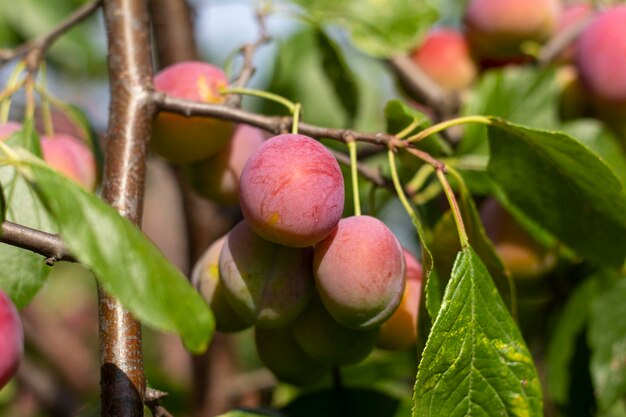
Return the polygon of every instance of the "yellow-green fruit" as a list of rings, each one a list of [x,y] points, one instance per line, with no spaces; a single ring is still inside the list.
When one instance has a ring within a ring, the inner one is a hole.
[[[336,322],[326,310],[317,296],[309,305],[302,315],[293,323],[292,327],[295,338],[302,350],[310,357],[324,364],[331,366],[343,366],[358,363],[372,351],[378,338],[379,328],[360,331],[347,328]]]
[[[235,125],[230,122],[204,117],[188,117],[174,113],[160,112],[154,122],[152,131],[151,146],[154,151],[171,162],[184,164],[208,158],[215,154],[227,144],[233,133]],[[182,62],[168,67],[159,72],[154,79],[154,86],[156,90],[178,98],[207,103],[220,104],[224,102],[225,98],[219,91],[228,85],[227,78],[221,69],[203,62]]]
[[[308,385],[316,382],[325,376],[329,374],[329,368],[307,355],[298,344],[293,335],[290,326],[270,330],[255,328],[255,340],[258,355],[262,362],[279,380],[296,385]]]
[[[226,235],[213,243],[205,252],[195,265],[192,274],[192,283],[212,309],[216,323],[216,329],[221,332],[229,333],[244,330],[252,325],[252,321],[247,321],[240,317],[230,305],[227,300],[219,276],[219,256],[227,237]]]

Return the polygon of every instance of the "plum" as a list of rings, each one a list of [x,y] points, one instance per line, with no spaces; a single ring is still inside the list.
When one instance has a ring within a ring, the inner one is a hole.
[[[240,183],[240,205],[245,218],[255,232],[265,239],[282,245],[294,247],[306,247],[312,245],[326,237],[340,220],[344,205],[344,182],[340,168],[334,157],[322,144],[307,136],[295,134],[283,134],[265,141],[249,158],[242,173]]]
[[[16,308],[10,299],[4,292],[0,290],[0,389],[5,386],[10,379],[16,374],[20,361],[23,355],[24,336],[22,324]]]
[[[315,360],[329,366],[343,366],[357,363],[369,355],[375,346],[379,333],[379,327],[363,331],[347,328],[334,320],[318,297],[314,297],[305,311],[291,326],[293,334],[298,344],[306,354]]]
[[[418,260],[409,252],[405,249],[403,249],[406,267],[406,284],[400,305],[388,320],[383,323],[380,328],[380,334],[377,346],[384,349],[391,350],[399,350],[407,348],[416,342],[417,338],[417,326],[418,314],[422,289],[422,278],[423,272],[422,267]]]
[[[237,127],[233,136],[229,143],[215,155],[208,159],[190,165],[186,172],[191,184],[199,194],[221,205],[235,205],[239,203],[239,181],[246,162],[255,149],[261,145],[264,139],[262,131],[257,128],[243,124]]]
[[[211,118],[199,117],[187,117],[173,113],[161,112],[156,117],[153,125],[151,142],[152,150],[174,163],[184,164],[205,159],[215,154],[225,146],[232,136],[235,125],[230,122]],[[220,104],[224,102],[225,98],[219,90],[228,86],[228,81],[222,70],[208,63],[193,61],[186,61],[169,66],[160,71],[154,78],[154,89],[178,98],[207,103]]]
[[[225,295],[223,285],[219,277],[219,257],[227,238],[227,235],[215,241],[204,253],[196,263],[193,269],[191,277],[193,286],[198,290],[204,299],[211,308],[214,314],[217,330],[224,333],[237,332],[246,329],[252,325],[252,321],[242,319],[234,310],[229,303]]]
[[[318,381],[325,376],[329,374],[329,367],[309,357],[299,345],[296,340],[289,325],[275,329],[255,329],[255,341],[257,352],[262,363],[280,380],[295,385],[303,386],[311,384]]]
[[[474,53],[482,60],[503,60],[516,59],[523,54],[523,44],[528,41],[535,42],[542,42],[552,35],[556,28],[561,8],[558,0],[470,0],[465,11],[464,20],[467,37]]]
[[[413,61],[434,81],[444,89],[450,91],[462,90],[470,86],[477,74],[477,67],[470,54],[468,43],[463,35],[456,30],[445,28],[440,28],[432,31],[428,34],[422,44],[412,54]]]
[[[57,170],[85,188],[92,191],[96,188],[97,178],[97,167],[94,155],[89,147],[82,141],[72,136],[65,134],[57,134],[51,137],[45,136],[41,136],[41,146],[44,159],[48,164]]]
[[[353,216],[341,220],[337,226],[326,239],[316,244],[314,252],[314,273],[316,285],[322,301],[332,317],[344,326],[356,329],[365,329],[377,326],[386,320],[399,305],[405,285],[405,263],[402,249],[397,239],[385,224],[371,216]]]
[[[230,232],[219,257],[219,268],[220,278],[225,290],[225,294],[231,306],[246,321],[250,321],[260,328],[277,328],[292,322],[305,308],[313,292],[314,286],[311,263],[312,253],[311,248],[291,248],[267,241],[256,235],[245,220],[237,224]]]

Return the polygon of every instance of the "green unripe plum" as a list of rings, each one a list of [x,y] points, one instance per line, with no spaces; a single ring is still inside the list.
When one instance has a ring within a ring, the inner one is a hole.
[[[501,60],[514,59],[524,55],[523,46],[525,42],[543,42],[554,33],[560,13],[560,3],[556,0],[469,0],[464,16],[467,37],[474,52],[482,60]]]
[[[403,250],[406,266],[406,284],[400,305],[388,320],[381,325],[379,339],[377,345],[378,347],[389,350],[400,350],[405,349],[416,343],[417,338],[418,320],[418,316],[422,286],[422,278],[423,272],[421,264],[411,253],[405,249]]]
[[[191,184],[199,194],[221,205],[235,205],[239,203],[239,181],[244,167],[248,159],[255,149],[263,143],[264,138],[261,129],[242,124],[238,126],[230,142],[214,156],[206,160],[192,164],[186,172]]]
[[[47,163],[58,171],[90,191],[95,190],[97,181],[97,166],[95,158],[89,146],[82,141],[72,136],[65,134],[56,134],[53,136],[41,136],[41,147],[44,159]]]
[[[274,329],[273,330],[255,328],[255,341],[257,352],[262,363],[280,380],[295,385],[302,386],[309,385],[318,381],[329,374],[329,367],[313,359],[304,352],[297,342],[293,334],[290,326]]]
[[[219,260],[219,269],[221,281],[224,286],[229,303],[244,320],[253,322],[258,328],[277,328],[289,324],[303,311],[309,301],[314,289],[311,264],[311,248],[290,248],[267,241],[255,234],[244,219],[232,229],[222,249]]]
[[[154,122],[152,132],[151,145],[153,150],[171,162],[183,164],[201,160],[213,156],[227,144],[233,133],[235,126],[232,122],[202,117],[189,117],[167,112],[160,112]],[[205,103],[220,104],[224,102],[225,98],[219,91],[228,86],[228,81],[222,70],[208,63],[190,61],[174,64],[160,71],[154,78],[154,87],[156,91],[166,93],[174,97]]]
[[[322,144],[307,136],[294,134],[283,134],[265,141],[250,157],[244,168],[240,182],[240,202],[243,215],[255,232],[265,239],[282,245],[294,247],[305,247],[313,245],[326,237],[337,224],[341,217],[344,205],[344,183],[341,170],[335,158]]]
[[[333,319],[320,300],[316,296],[304,312],[292,325],[293,334],[298,344],[307,355],[321,363],[331,366],[343,366],[357,363],[367,357],[374,347],[378,338],[379,328],[375,328],[362,331],[351,329],[343,326]]]
[[[252,321],[247,321],[241,318],[230,305],[224,292],[224,289],[219,276],[219,256],[228,236],[223,236],[212,244],[198,260],[192,272],[192,284],[200,293],[204,299],[211,308],[215,317],[216,327],[218,331],[226,333],[237,332],[246,329],[252,325]]]
[[[17,310],[10,299],[4,292],[0,290],[0,389],[5,386],[8,382],[16,373],[23,355],[24,343],[23,327]]]
[[[329,236],[314,247],[314,273],[316,285],[322,301],[328,311],[336,321],[347,327],[361,330],[376,327],[389,318],[400,303],[405,285],[405,267],[403,251],[397,239],[385,224],[371,216],[355,216],[342,219]]]
[[[412,54],[412,59],[424,72],[430,78],[445,90],[456,91],[468,88],[476,77],[478,69],[471,56],[467,41],[461,33],[453,29],[442,28],[431,31],[423,42]]]

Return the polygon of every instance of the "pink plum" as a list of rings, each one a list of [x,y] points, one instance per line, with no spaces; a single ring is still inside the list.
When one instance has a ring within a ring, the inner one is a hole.
[[[97,179],[97,171],[96,162],[93,154],[87,145],[83,142],[71,136],[64,134],[57,134],[51,137],[42,136],[41,141],[41,146],[44,159],[48,164],[60,172],[84,187],[89,190],[95,190]]]
[[[314,254],[314,273],[316,285],[322,301],[332,317],[344,326],[356,329],[368,329],[379,325],[392,315],[400,303],[405,285],[405,263],[402,249],[397,239],[385,224],[371,216],[356,216],[342,219],[337,226],[326,239],[316,244]]]
[[[161,112],[156,117],[153,126],[151,145],[156,152],[170,161],[176,163],[188,163],[205,159],[215,154],[224,147],[231,137],[234,129],[234,123],[203,117],[187,117],[173,113]],[[178,98],[207,103],[219,104],[224,102],[225,96],[221,94],[220,90],[228,86],[228,81],[222,70],[208,63],[190,61],[179,63],[169,66],[158,73],[154,79],[154,87],[156,91],[163,92]]]
[[[16,308],[12,302],[4,292],[0,290],[0,390],[16,373],[23,354],[24,337],[22,324]]]
[[[344,182],[338,163],[330,152],[318,142],[307,136],[295,134],[283,134],[265,141],[250,157],[244,168],[240,182],[240,202],[242,211],[251,228],[263,238],[284,245],[294,247],[304,247],[312,245],[326,237],[337,224],[341,217],[344,205]]]

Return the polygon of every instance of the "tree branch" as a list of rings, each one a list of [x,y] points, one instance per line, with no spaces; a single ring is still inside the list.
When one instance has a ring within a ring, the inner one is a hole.
[[[149,92],[152,88],[152,63],[149,18],[146,0],[105,0],[103,4],[108,44],[110,92],[111,99],[107,135],[103,189],[104,200],[135,224],[140,225],[142,216],[147,144],[151,131],[154,108]],[[146,387],[142,350],[141,326],[119,302],[104,292],[100,286],[99,292],[101,370],[101,416],[106,417],[122,416],[133,417],[143,417],[143,400]]]
[[[55,27],[47,33],[39,37],[24,43],[13,49],[4,49],[0,50],[0,67],[13,59],[24,56],[28,56],[30,63],[28,68],[35,68],[47,49],[63,34],[77,24],[81,22],[97,10],[102,5],[102,0],[96,0],[85,4],[79,8]]]
[[[67,251],[65,244],[58,235],[44,232],[32,228],[7,221],[2,223],[2,233],[0,237],[0,242],[31,251],[44,256],[48,265],[52,265],[57,261],[66,261],[75,262],[75,260]]]
[[[588,24],[592,21],[595,15],[593,14],[577,22],[566,29],[556,34],[553,38],[549,40],[541,50],[539,55],[537,58],[537,63],[541,66],[546,66],[553,62],[561,53],[569,45],[576,39]]]

